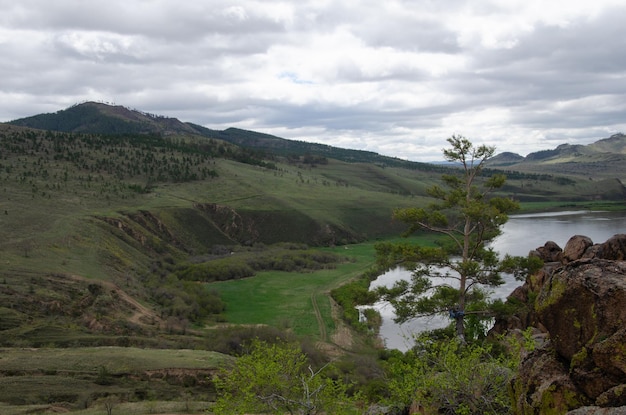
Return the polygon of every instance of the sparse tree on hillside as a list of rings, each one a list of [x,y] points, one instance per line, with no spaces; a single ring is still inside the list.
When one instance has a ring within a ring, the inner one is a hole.
[[[451,244],[435,248],[415,246],[403,243],[397,244],[378,244],[377,249],[378,260],[389,267],[401,264],[412,271],[412,281],[400,281],[391,288],[380,288],[378,292],[382,298],[390,302],[395,309],[398,322],[404,322],[416,317],[445,313],[455,320],[456,334],[465,341],[465,317],[470,314],[479,314],[476,304],[484,308],[485,294],[484,287],[493,287],[503,283],[500,273],[505,265],[493,250],[486,247],[485,243],[500,233],[500,228],[508,219],[508,213],[518,208],[518,204],[511,199],[491,196],[492,191],[501,187],[505,182],[505,176],[497,174],[483,180],[479,178],[486,160],[493,156],[495,148],[483,145],[475,146],[463,136],[453,135],[448,141],[452,147],[444,150],[445,159],[460,166],[458,174],[442,175],[445,187],[435,186],[428,191],[437,201],[425,208],[412,207],[395,210],[393,217],[410,225],[405,236],[420,230],[446,235]]]

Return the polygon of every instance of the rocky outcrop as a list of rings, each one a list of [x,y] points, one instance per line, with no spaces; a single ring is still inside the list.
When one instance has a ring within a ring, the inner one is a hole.
[[[495,329],[501,332],[527,329],[532,326],[535,331],[543,331],[549,340],[523,360],[518,374],[512,383],[512,390],[515,400],[515,414],[626,414],[626,260],[626,233],[614,236],[602,244],[594,244],[589,237],[577,235],[571,238],[562,250],[552,241],[530,253],[541,258],[546,264],[536,275],[528,277],[526,283],[513,292],[509,300],[525,305],[516,315],[497,322]]]

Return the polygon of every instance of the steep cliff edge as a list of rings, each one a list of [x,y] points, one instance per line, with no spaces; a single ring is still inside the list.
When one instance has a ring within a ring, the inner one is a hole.
[[[563,249],[553,242],[549,242],[529,254],[538,256],[546,263],[539,273],[528,278],[524,285],[514,291],[509,299],[525,306],[516,315],[497,321],[494,331],[502,333],[534,328],[537,339],[542,339],[538,348],[523,359],[519,372],[512,384],[516,414],[626,414],[626,234],[618,234],[601,244],[593,244],[590,238],[578,235],[571,238]]]

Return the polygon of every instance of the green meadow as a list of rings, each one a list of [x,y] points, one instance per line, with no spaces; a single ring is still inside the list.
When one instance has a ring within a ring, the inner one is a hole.
[[[336,266],[336,268],[304,273],[276,272],[262,272],[251,278],[213,283],[209,286],[218,290],[226,305],[224,316],[229,323],[238,324],[262,324],[290,329],[298,335],[319,339],[325,333],[331,333],[335,328],[334,319],[332,315],[329,294],[331,290],[359,277],[375,265],[375,241],[332,248],[321,248],[323,250],[347,257],[347,261]],[[421,235],[405,239],[415,244],[433,245],[439,236]],[[316,308],[318,308],[325,328],[321,330]],[[398,241],[400,238],[391,238],[386,241]]]
[[[358,276],[374,264],[374,252],[373,243],[346,246],[328,250],[347,257],[349,261],[339,264],[336,268],[302,273],[281,272],[277,271],[261,272],[252,278],[212,283],[211,287],[217,289],[226,305],[224,317],[231,324],[262,324],[291,329],[297,335],[318,338],[324,333],[331,333],[335,326],[331,311],[329,294],[330,290]],[[322,322],[318,321],[317,316],[321,316]]]

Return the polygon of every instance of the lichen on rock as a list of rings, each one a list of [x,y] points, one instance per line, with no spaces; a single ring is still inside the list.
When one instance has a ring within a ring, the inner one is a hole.
[[[590,238],[580,235],[572,236],[563,251],[552,241],[530,253],[541,258],[546,264],[537,274],[528,277],[526,283],[512,294],[511,301],[526,303],[518,315],[508,317],[505,321],[497,321],[494,330],[505,331],[524,330],[529,327],[545,331],[549,341],[523,359],[518,373],[511,385],[516,414],[626,414],[626,261],[626,234],[618,234],[603,244],[593,244]]]

